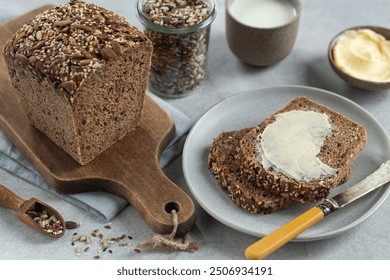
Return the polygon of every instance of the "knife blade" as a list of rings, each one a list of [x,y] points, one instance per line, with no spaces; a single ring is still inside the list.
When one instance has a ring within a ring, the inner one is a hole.
[[[278,229],[249,246],[245,251],[245,257],[248,259],[262,259],[281,247],[301,233],[325,218],[328,215],[353,202],[374,190],[382,186],[390,181],[390,160],[381,165],[378,169],[361,181],[338,194],[332,197],[326,199],[320,204],[311,208],[302,214]]]

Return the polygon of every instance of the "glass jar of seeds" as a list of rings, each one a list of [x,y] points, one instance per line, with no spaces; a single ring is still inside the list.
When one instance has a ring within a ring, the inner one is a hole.
[[[216,15],[215,0],[139,0],[137,7],[137,15],[139,19],[144,26],[144,33],[153,43],[154,47],[149,82],[149,89],[154,93],[161,96],[174,98],[186,96],[196,87],[202,82],[206,75],[206,61],[211,25]]]

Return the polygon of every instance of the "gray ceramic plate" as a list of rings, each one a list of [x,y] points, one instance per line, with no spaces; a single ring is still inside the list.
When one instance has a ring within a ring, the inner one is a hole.
[[[335,190],[332,195],[336,194],[341,190],[361,180],[378,168],[381,164],[390,158],[390,141],[389,137],[381,125],[363,108],[349,100],[336,94],[316,88],[292,86],[282,86],[246,91],[230,97],[216,105],[203,115],[193,127],[188,136],[183,151],[183,170],[186,181],[193,195],[203,209],[220,222],[228,226],[244,233],[260,237],[268,234],[313,206],[312,204],[297,205],[276,213],[265,215],[248,213],[231,202],[227,195],[219,186],[216,180],[208,169],[207,160],[208,151],[214,139],[223,131],[231,131],[253,126],[257,124],[296,97],[302,95],[328,106],[365,126],[368,136],[368,142],[353,166],[349,181]],[[371,215],[384,201],[390,192],[390,188],[386,185],[346,207],[328,216],[322,221],[297,237],[294,241],[307,241],[328,238],[338,235],[358,225]]]

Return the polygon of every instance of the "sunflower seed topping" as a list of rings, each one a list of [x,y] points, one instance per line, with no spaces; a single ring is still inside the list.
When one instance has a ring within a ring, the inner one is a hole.
[[[131,26],[124,18],[94,4],[76,0],[71,0],[67,3],[50,9],[42,13],[28,23],[22,26],[16,34],[6,43],[5,52],[19,63],[27,66],[37,74],[39,79],[44,78],[50,82],[57,91],[67,97],[71,103],[78,88],[89,75],[105,65],[108,60],[116,59],[117,55],[122,55],[124,49],[132,48],[146,40],[135,27]]]

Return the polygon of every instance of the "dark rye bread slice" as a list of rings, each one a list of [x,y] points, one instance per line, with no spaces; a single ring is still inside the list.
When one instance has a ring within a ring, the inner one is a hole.
[[[239,154],[242,159],[242,170],[248,176],[255,179],[257,185],[262,188],[284,197],[288,196],[292,199],[298,202],[316,202],[326,198],[335,187],[349,179],[351,166],[365,145],[367,140],[365,128],[361,125],[341,114],[325,106],[311,100],[306,97],[297,97],[258,125],[245,135],[240,142]],[[336,174],[309,181],[299,181],[283,174],[284,173],[274,171],[271,167],[266,170],[257,159],[262,156],[256,147],[258,134],[261,140],[261,134],[268,125],[274,122],[277,114],[293,110],[309,110],[324,113],[327,115],[332,126],[330,134],[325,138],[324,143],[318,155],[321,161],[333,168],[339,169]]]
[[[241,169],[241,161],[237,156],[237,149],[240,139],[252,129],[248,128],[239,131],[227,132],[221,133],[214,141],[210,149],[208,157],[208,164],[209,168],[219,182],[221,187],[226,190],[231,200],[236,204],[249,212],[266,214],[278,211],[293,205],[295,202],[288,197],[282,197],[256,186],[256,182],[247,178]]]

